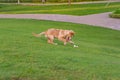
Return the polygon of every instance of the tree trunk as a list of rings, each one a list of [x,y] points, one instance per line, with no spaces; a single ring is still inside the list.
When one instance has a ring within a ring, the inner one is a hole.
[[[68,4],[71,5],[71,0],[68,0]]]
[[[20,0],[18,0],[17,2],[19,5],[20,1]]]
[[[43,5],[46,1],[47,0],[42,0]]]

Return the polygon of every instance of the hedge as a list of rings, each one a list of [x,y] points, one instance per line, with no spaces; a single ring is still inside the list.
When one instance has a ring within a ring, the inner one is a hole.
[[[43,1],[41,0],[20,0],[20,2],[24,2],[23,3],[25,2],[32,3],[39,3]],[[44,0],[47,2],[56,3],[57,2],[61,3],[64,2],[68,2],[68,0]],[[16,3],[18,1],[16,0],[0,0],[0,3]],[[71,0],[71,2],[75,2],[88,1],[103,1],[101,0]]]
[[[115,18],[120,18],[120,9],[115,10],[117,11],[112,12],[112,14],[110,14],[110,17]]]

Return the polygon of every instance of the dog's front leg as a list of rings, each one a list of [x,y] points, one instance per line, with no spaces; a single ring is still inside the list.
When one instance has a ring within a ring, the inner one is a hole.
[[[64,45],[68,44],[67,43],[66,39],[63,37],[59,37],[58,39],[63,42],[64,42]]]
[[[70,40],[69,43],[74,45],[74,42]]]

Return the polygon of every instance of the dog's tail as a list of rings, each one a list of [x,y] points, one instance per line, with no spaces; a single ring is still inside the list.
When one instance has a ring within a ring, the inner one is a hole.
[[[38,37],[42,37],[40,36],[45,34],[45,32],[42,32],[38,34],[37,34],[33,32],[33,34],[32,32],[33,36]]]

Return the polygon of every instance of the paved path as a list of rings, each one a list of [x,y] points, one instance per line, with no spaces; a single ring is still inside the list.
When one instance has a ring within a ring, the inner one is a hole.
[[[24,18],[31,19],[46,20],[58,21],[67,22],[78,23],[82,24],[86,24],[90,25],[97,26],[105,27],[113,29],[120,30],[120,19],[110,18],[109,17],[109,13],[110,15],[109,11],[108,13],[95,14],[91,15],[81,16],[76,16],[66,15],[52,14],[0,14],[0,18]]]

